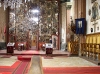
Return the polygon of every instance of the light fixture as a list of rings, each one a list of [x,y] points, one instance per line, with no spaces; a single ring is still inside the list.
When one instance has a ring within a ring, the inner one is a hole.
[[[36,10],[31,10],[32,13],[39,13],[39,10],[35,9]]]
[[[32,20],[36,22],[38,22],[38,18],[36,17],[31,18],[29,19]]]
[[[20,5],[29,1],[31,0],[23,0],[25,1],[21,0],[0,0],[0,7],[3,6],[5,11],[7,7],[10,7],[12,9],[21,7],[20,6]]]

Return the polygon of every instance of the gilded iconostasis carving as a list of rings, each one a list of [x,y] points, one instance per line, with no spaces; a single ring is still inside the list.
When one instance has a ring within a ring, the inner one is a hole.
[[[16,41],[26,41],[27,39],[27,33],[30,28],[32,32],[32,35],[36,35],[39,34],[39,40],[42,42],[48,42],[48,41],[50,38],[52,34],[56,34],[58,31],[58,11],[59,13],[58,6],[58,2],[55,0],[47,1],[49,0],[35,0],[37,1],[31,0],[32,1],[21,4],[20,8],[11,9],[10,12],[10,16],[9,29],[9,33],[10,35],[14,34],[12,35],[16,36]],[[35,14],[34,12],[33,14],[33,10],[36,10]]]
[[[99,23],[100,17],[100,0],[90,0],[86,2],[90,4],[87,5],[88,11],[88,16],[87,14],[89,22],[88,23],[88,29],[87,34],[100,32],[100,28],[99,30],[100,25],[99,27],[100,21]]]
[[[5,37],[6,25],[5,21],[6,23],[6,14],[5,16],[6,12],[7,11],[4,11],[3,7],[0,7],[0,42],[5,42]]]

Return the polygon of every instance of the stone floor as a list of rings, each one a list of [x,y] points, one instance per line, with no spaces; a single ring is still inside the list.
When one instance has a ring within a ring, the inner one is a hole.
[[[97,66],[97,65],[93,63],[79,57],[54,57],[51,59],[44,59],[42,56],[42,66],[45,67],[86,67],[93,66]]]
[[[32,49],[30,50],[24,50],[20,51],[18,50],[14,50],[14,53],[12,54],[19,54],[17,55],[24,54],[25,51],[36,51],[36,49]],[[71,54],[67,51],[55,50],[53,50],[53,54],[65,54],[69,55]],[[1,50],[0,49],[0,54],[7,54],[7,50],[5,49]],[[37,51],[40,53],[37,54],[46,54],[46,51],[41,50]]]
[[[15,56],[13,56],[9,58],[3,58],[1,57],[5,55],[0,55],[0,66],[11,66],[12,65],[17,61],[17,57]]]
[[[93,63],[79,57],[71,57],[61,56],[57,56],[50,58],[46,58],[46,59],[42,56],[41,55],[42,61],[42,66],[45,67],[77,67],[88,66],[86,67],[91,66],[97,66],[97,65]],[[14,64],[15,61],[17,61],[17,56],[12,56],[9,58],[2,58],[3,55],[0,55],[0,66],[12,66],[10,65]],[[23,56],[24,56],[24,55],[23,54]],[[48,56],[47,55],[47,57],[48,57]]]

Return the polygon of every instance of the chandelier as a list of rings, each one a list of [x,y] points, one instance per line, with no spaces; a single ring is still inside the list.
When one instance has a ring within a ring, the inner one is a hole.
[[[21,0],[0,0],[0,7],[3,6],[4,8],[4,10],[8,7],[12,8],[10,9],[19,8],[21,4],[31,1],[29,0],[23,0],[25,1]]]

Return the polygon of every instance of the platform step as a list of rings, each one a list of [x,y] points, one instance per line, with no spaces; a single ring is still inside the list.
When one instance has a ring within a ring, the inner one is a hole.
[[[17,56],[17,59],[20,60],[31,60],[31,57],[33,56]]]

